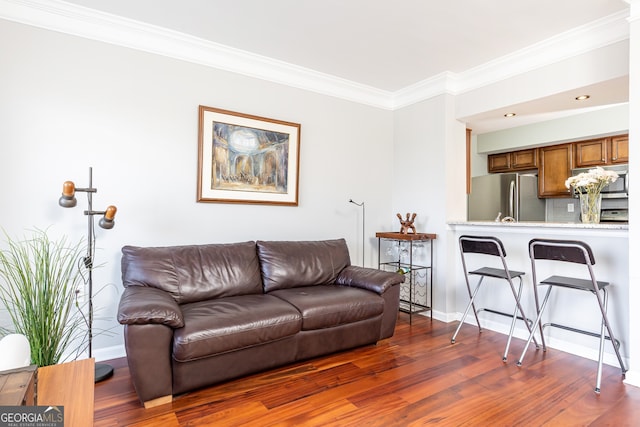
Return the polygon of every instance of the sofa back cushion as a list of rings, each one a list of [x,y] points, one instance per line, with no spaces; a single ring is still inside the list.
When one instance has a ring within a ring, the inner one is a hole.
[[[287,289],[295,287],[333,284],[340,271],[351,264],[347,245],[344,239],[316,241],[258,241],[257,246],[262,274],[264,293],[280,289]]]
[[[144,247],[126,246],[122,248],[122,277],[124,286],[149,286],[169,292],[179,304],[201,301],[208,299],[239,295],[262,293],[262,285],[259,262],[257,257],[255,242],[244,242],[242,243],[198,245],[162,247]]]

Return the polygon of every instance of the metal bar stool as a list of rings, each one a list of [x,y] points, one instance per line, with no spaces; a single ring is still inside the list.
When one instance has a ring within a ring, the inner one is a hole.
[[[479,330],[483,331],[477,314],[481,311],[486,311],[512,318],[510,330],[503,357],[503,361],[507,360],[508,352],[517,319],[523,320],[527,328],[531,333],[533,323],[526,316],[520,302],[522,290],[522,276],[526,273],[518,271],[509,270],[505,259],[506,253],[504,246],[498,238],[485,236],[472,236],[464,235],[459,238],[459,243],[466,284],[470,299],[451,341],[454,345],[457,336],[470,310],[473,310]],[[510,287],[515,301],[514,313],[510,314],[486,308],[476,309],[474,301],[483,282],[486,277],[495,278],[506,280]],[[465,256],[468,253],[499,257],[503,268],[484,267],[468,272]],[[474,291],[472,293],[469,279],[470,275],[480,276]],[[513,282],[516,277],[520,280],[517,292]]]
[[[620,344],[615,338],[606,314],[608,296],[607,289],[610,283],[596,280],[592,267],[595,261],[591,248],[585,243],[580,241],[564,240],[532,239],[529,243],[529,253],[531,261],[536,308],[538,312],[537,318],[517,365],[521,366],[522,362],[535,331],[539,326],[542,332],[544,327],[551,326],[600,338],[599,354],[595,391],[600,394],[604,347],[605,340],[609,339],[612,343],[624,377],[626,370],[619,350]],[[552,287],[557,287],[592,292],[596,297],[602,318],[600,334],[553,323],[541,324],[541,319],[548,302]],[[553,275],[537,283],[536,274],[536,260],[544,260],[582,264],[586,266],[589,274],[589,279],[584,279]],[[539,300],[538,290],[540,286],[548,286],[541,306]],[[547,351],[543,333],[542,338],[543,351]]]

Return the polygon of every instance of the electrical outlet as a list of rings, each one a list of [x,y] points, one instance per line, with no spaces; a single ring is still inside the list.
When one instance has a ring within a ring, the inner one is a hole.
[[[569,203],[567,206],[567,212],[572,213],[574,212],[574,203]]]

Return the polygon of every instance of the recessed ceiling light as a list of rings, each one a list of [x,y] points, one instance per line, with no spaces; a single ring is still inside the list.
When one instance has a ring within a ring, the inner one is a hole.
[[[590,98],[590,95],[579,95],[581,96],[577,96],[575,99],[579,101],[586,100]]]
[[[516,113],[511,112],[509,113],[504,114],[504,117],[512,117],[516,116]]]

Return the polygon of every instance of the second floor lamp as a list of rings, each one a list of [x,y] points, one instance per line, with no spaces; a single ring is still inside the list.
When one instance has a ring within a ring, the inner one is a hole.
[[[349,202],[358,206],[362,208],[362,267],[365,267],[365,202],[358,203],[350,199]]]

